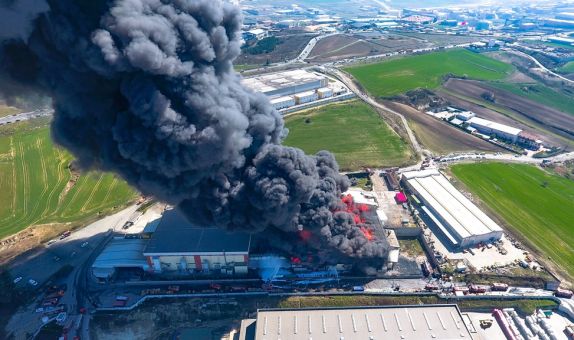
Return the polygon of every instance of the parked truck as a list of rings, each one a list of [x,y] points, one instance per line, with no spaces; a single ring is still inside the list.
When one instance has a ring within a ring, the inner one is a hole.
[[[558,288],[555,292],[554,294],[556,297],[570,299],[574,294],[571,290],[569,290]]]
[[[509,287],[508,284],[500,283],[493,283],[491,286],[492,291],[506,291],[508,288]]]

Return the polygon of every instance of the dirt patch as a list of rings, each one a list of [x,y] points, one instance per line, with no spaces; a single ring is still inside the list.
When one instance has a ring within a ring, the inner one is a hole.
[[[570,139],[574,138],[574,120],[572,116],[568,114],[515,94],[492,87],[482,82],[470,80],[450,79],[443,85],[447,90],[459,95],[476,100],[482,100],[481,95],[486,92],[492,92],[496,99],[495,104],[505,109],[510,110],[524,121],[528,122],[532,125],[541,125],[556,134]]]
[[[426,148],[434,152],[441,154],[460,151],[501,151],[501,149],[492,144],[478,138],[462,131],[448,124],[406,105],[389,101],[385,101],[385,105],[394,110],[402,114],[407,118],[419,141]]]
[[[42,243],[57,236],[70,228],[70,224],[54,223],[47,224],[32,226],[23,230],[12,236],[5,238],[0,241],[0,265],[4,265],[16,257],[38,246]]]
[[[420,111],[424,111],[430,109],[442,108],[448,105],[447,104],[446,100],[440,96],[427,89],[420,88],[415,90],[407,91],[406,93],[392,97],[390,100],[408,105],[415,108]]]
[[[424,47],[430,47],[434,44],[427,42],[422,42],[418,39],[410,37],[391,34],[385,34],[378,33],[374,34],[341,34],[328,37],[319,41],[309,56],[308,60],[316,62],[328,62],[347,58],[360,57],[390,53],[402,50],[406,50]]]
[[[533,83],[536,81],[535,80],[524,73],[519,71],[515,71],[507,78],[506,79],[507,82],[514,83]]]
[[[59,204],[60,204],[70,190],[74,187],[78,180],[81,174],[79,170],[75,168],[74,163],[70,163],[70,165],[68,166],[71,176],[64,189],[60,194],[59,199]]]

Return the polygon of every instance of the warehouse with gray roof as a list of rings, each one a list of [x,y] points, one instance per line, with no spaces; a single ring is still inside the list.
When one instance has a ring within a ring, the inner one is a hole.
[[[424,204],[420,207],[453,246],[460,248],[468,248],[481,242],[486,243],[501,239],[503,232],[502,228],[452,185],[441,173],[434,169],[408,172],[402,174],[402,179],[408,189],[418,197]]]
[[[327,340],[360,339],[371,340],[394,339],[412,340],[429,339],[472,339],[471,334],[457,306],[453,305],[419,305],[415,306],[391,306],[367,307],[292,309],[259,309],[255,319],[246,319],[242,321],[238,340]]]
[[[192,224],[177,209],[165,210],[161,220],[143,252],[153,271],[157,273],[170,272],[191,273],[196,272],[224,274],[246,274],[251,240],[251,235],[247,233],[226,231],[220,228],[199,226]]]

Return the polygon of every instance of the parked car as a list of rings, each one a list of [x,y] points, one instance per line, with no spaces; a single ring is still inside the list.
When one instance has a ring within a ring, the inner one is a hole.
[[[16,278],[13,280],[14,285],[15,284],[21,281],[22,279],[22,277],[20,276]]]
[[[86,247],[88,244],[87,240],[85,243],[84,241],[81,245],[82,248]]]
[[[29,278],[28,283],[33,286],[37,286],[38,284],[38,282],[32,279],[30,279]]]

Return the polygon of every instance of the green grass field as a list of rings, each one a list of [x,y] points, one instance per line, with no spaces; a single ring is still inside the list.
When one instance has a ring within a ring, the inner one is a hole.
[[[537,308],[551,309],[555,309],[558,305],[554,300],[531,300],[525,299],[503,300],[499,299],[481,300],[466,300],[442,299],[435,296],[407,296],[409,295],[398,296],[351,295],[353,296],[297,296],[285,298],[278,302],[278,308],[306,308],[329,307],[370,306],[399,305],[445,304],[449,304],[456,303],[462,311],[487,310],[491,310],[494,308],[516,308],[526,314],[531,314],[535,312]]]
[[[417,88],[435,88],[440,85],[444,76],[450,73],[459,76],[466,76],[473,79],[488,80],[495,80],[504,78],[514,70],[512,66],[480,54],[461,49],[406,57],[378,63],[351,67],[345,70],[351,73],[372,95],[385,97],[399,94]]]
[[[465,184],[468,189],[477,195],[493,211],[504,220],[514,233],[521,236],[559,267],[561,271],[568,275],[572,283],[574,279],[574,211],[572,202],[574,201],[574,181],[555,175],[549,174],[533,166],[517,164],[491,163],[478,163],[455,165],[451,168],[454,175]]]
[[[491,85],[500,89],[508,91],[515,94],[561,111],[569,114],[574,115],[574,97],[568,95],[557,91],[542,84],[538,83],[514,83],[492,82]]]
[[[411,151],[409,147],[384,121],[371,107],[361,101],[353,101],[343,103],[333,104],[294,115],[285,119],[289,134],[284,144],[301,148],[307,153],[313,154],[321,150],[327,150],[334,153],[338,162],[343,170],[355,170],[365,167],[372,167],[395,166],[409,163],[411,156]]]
[[[135,192],[123,181],[110,174],[94,173],[82,174],[74,186],[65,193],[65,188],[72,175],[68,169],[72,156],[60,148],[55,147],[51,142],[49,128],[43,127],[30,130],[17,130],[11,134],[0,136],[0,203],[0,238],[13,234],[29,226],[37,224],[73,222],[94,216],[101,212],[108,212],[116,206],[122,205],[135,198]]]

